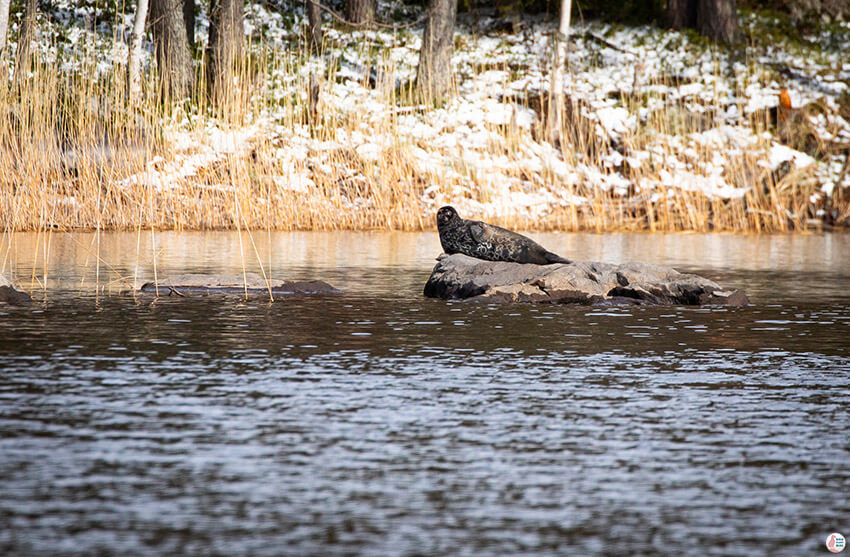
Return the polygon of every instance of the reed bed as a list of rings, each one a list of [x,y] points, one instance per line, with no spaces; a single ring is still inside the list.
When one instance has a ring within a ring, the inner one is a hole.
[[[501,99],[515,108],[511,119],[479,125],[489,138],[470,163],[463,143],[435,148],[441,137],[424,139],[411,132],[411,121],[446,108],[412,98],[408,82],[396,77],[412,75],[382,49],[366,41],[355,52],[357,59],[372,61],[378,77],[370,80],[369,67],[353,79],[340,57],[311,55],[302,40],[284,46],[255,40],[232,93],[223,106],[208,106],[202,95],[164,107],[154,92],[155,68],[147,70],[141,103],[128,107],[124,100],[125,65],[118,60],[105,72],[97,55],[76,52],[76,71],[61,71],[61,63],[37,59],[27,79],[0,87],[0,228],[5,232],[31,230],[189,230],[200,229],[369,230],[373,229],[424,230],[434,228],[433,212],[441,203],[456,203],[468,217],[479,216],[502,225],[524,230],[661,231],[790,231],[850,223],[850,199],[839,185],[832,196],[821,195],[822,183],[809,168],[771,168],[764,163],[775,137],[756,133],[764,128],[764,113],[751,114],[745,125],[755,131],[746,147],[725,161],[722,175],[739,193],[724,198],[696,189],[664,186],[670,162],[687,147],[669,138],[695,136],[712,127],[688,116],[685,103],[666,102],[632,130],[608,137],[575,106],[563,123],[565,140],[553,147],[544,140],[546,94],[509,91]],[[339,86],[356,82],[363,105],[340,109]],[[717,146],[688,147],[693,166],[710,168]],[[513,76],[522,71],[503,61],[471,68],[473,73],[499,72]],[[512,202],[533,195],[543,196],[535,210],[511,209]],[[654,154],[638,164],[621,155],[612,163],[612,152]],[[636,90],[617,99],[623,107],[646,99]],[[488,173],[488,160],[499,161],[499,176]],[[459,77],[455,97],[468,95]],[[369,149],[369,138],[380,138],[380,149]],[[517,116],[533,114],[530,123],[517,123]],[[600,183],[616,176],[624,186]],[[580,165],[596,174],[570,172]]]

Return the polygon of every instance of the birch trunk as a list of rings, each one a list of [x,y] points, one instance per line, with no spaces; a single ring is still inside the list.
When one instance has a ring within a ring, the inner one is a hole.
[[[556,37],[551,78],[549,101],[549,119],[548,123],[550,138],[553,143],[562,136],[562,126],[565,107],[564,76],[568,35],[570,27],[571,7],[571,0],[562,0],[558,33]]]
[[[7,38],[10,7],[11,0],[0,0],[0,58],[4,54],[6,46]]]
[[[130,104],[138,103],[141,87],[140,62],[145,25],[147,19],[148,5],[148,0],[138,0],[134,20],[132,32],[130,39],[127,69],[127,99]]]

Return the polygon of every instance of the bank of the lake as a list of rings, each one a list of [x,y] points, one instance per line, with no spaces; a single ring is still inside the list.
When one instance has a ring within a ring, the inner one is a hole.
[[[813,17],[803,29],[786,15],[743,4],[738,16],[744,40],[736,45],[714,45],[693,34],[649,25],[623,25],[607,19],[573,21],[567,58],[566,117],[559,125],[564,141],[553,142],[547,128],[552,46],[556,25],[551,12],[506,14],[487,5],[467,6],[458,19],[452,56],[452,92],[443,103],[422,102],[410,94],[422,42],[422,6],[392,0],[380,3],[379,12],[417,25],[392,29],[354,29],[326,20],[321,53],[305,49],[303,4],[277,0],[247,5],[244,20],[251,68],[234,80],[234,96],[224,109],[210,106],[202,93],[164,105],[151,72],[144,71],[142,98],[130,105],[123,103],[130,5],[101,6],[58,0],[43,3],[39,39],[30,46],[34,64],[28,80],[0,91],[0,230],[212,230],[428,230],[437,207],[452,203],[464,215],[522,229],[576,231],[823,231],[850,224],[850,70],[845,57],[850,45],[850,24]],[[204,76],[209,23],[203,3],[198,4],[196,36],[198,73]],[[141,67],[154,68],[153,43],[144,40]],[[9,48],[17,48],[18,35],[12,32]]]

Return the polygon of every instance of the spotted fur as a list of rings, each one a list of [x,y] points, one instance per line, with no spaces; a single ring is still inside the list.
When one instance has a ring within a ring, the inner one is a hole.
[[[544,265],[556,263],[570,263],[570,261],[550,252],[529,238],[506,229],[479,221],[461,219],[453,207],[445,206],[437,212],[437,224],[443,250],[448,254],[461,253],[469,256],[491,261],[504,261]]]

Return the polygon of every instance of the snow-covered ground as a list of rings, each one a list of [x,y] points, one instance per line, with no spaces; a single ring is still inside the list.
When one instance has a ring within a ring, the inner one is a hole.
[[[444,204],[454,204],[463,214],[489,218],[541,218],[563,209],[619,197],[663,203],[678,195],[698,193],[715,200],[735,200],[786,177],[811,190],[809,216],[822,216],[826,201],[839,185],[850,188],[850,172],[842,172],[850,139],[850,123],[845,118],[850,110],[850,24],[837,24],[801,41],[750,40],[739,52],[719,49],[692,35],[650,27],[625,27],[599,22],[574,22],[565,86],[576,112],[575,126],[586,126],[593,149],[570,144],[555,147],[539,133],[541,100],[549,94],[550,39],[554,24],[539,17],[525,17],[508,33],[502,19],[480,14],[461,15],[453,60],[457,93],[440,108],[397,103],[396,87],[415,77],[422,28],[355,31],[334,26],[326,19],[324,57],[307,57],[297,45],[303,43],[304,15],[300,8],[275,11],[266,3],[248,3],[244,27],[255,52],[271,60],[264,84],[256,90],[257,118],[236,129],[199,114],[179,115],[162,122],[171,150],[151,161],[146,171],[124,178],[121,183],[170,188],[202,179],[200,170],[229,156],[253,152],[279,191],[322,202],[330,184],[355,181],[380,182],[387,167],[406,168],[400,187],[413,188],[423,215]],[[132,24],[132,13],[117,18],[117,25],[99,24],[92,8],[61,0],[42,27],[40,52],[69,71],[111,72],[126,62],[126,37]],[[782,87],[789,91],[795,120],[802,121],[819,148],[808,154],[784,144],[776,126],[755,126],[771,108],[776,112]],[[311,75],[321,78],[319,116],[323,131],[317,134],[305,117]],[[741,16],[741,26],[755,37],[773,23],[764,16],[747,13]],[[342,194],[351,209],[372,205],[367,188],[348,188]],[[401,4],[380,4],[379,15],[407,10],[412,21],[420,12]],[[209,22],[200,13],[196,41],[203,46]],[[152,63],[152,44],[146,43],[145,68]],[[370,69],[378,76],[376,86],[369,86]]]

